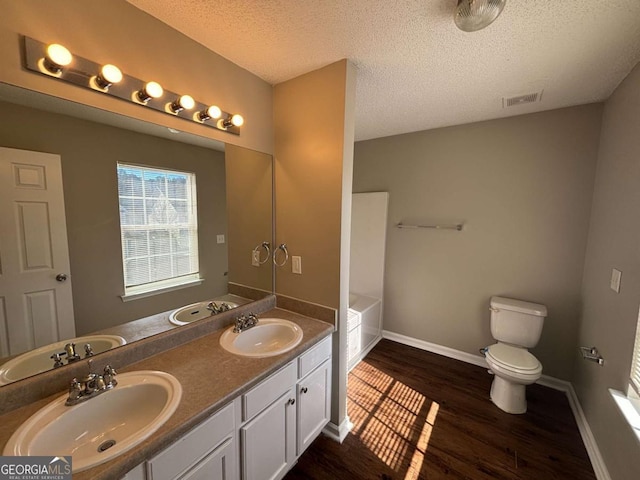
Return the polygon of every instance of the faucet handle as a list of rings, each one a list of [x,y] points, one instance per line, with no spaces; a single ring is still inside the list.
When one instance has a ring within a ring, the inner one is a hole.
[[[94,355],[91,344],[89,343],[88,343],[84,345],[85,357],[85,358],[90,357]]]
[[[117,374],[116,370],[110,365],[105,365],[103,372],[103,379],[105,384],[105,388],[109,388],[117,385],[117,381],[115,378]]]
[[[51,356],[50,357],[53,361],[54,359],[54,364],[53,368],[58,368],[63,366],[64,364],[61,358],[61,355],[65,355],[65,352],[61,352],[59,353],[55,353]]]

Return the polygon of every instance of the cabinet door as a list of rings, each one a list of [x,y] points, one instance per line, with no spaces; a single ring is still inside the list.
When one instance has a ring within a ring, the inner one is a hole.
[[[298,406],[297,455],[301,455],[304,451],[320,433],[330,419],[331,387],[331,361],[330,359],[325,362],[313,372],[299,382],[297,389]]]
[[[182,480],[229,480],[236,479],[236,462],[235,447],[232,436],[206,457],[191,470],[179,479]]]
[[[296,420],[295,391],[291,388],[257,416],[240,429],[242,456],[242,480],[277,480],[283,477],[296,460],[295,449],[295,424]]]

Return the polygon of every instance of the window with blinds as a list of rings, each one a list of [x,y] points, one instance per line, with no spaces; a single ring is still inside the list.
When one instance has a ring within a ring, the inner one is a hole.
[[[199,276],[197,230],[196,180],[193,173],[159,169],[119,163],[117,167],[122,250],[124,270],[125,295],[157,290],[197,280]]]

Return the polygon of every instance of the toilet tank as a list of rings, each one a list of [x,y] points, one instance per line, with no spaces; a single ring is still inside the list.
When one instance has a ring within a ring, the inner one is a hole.
[[[490,302],[491,316],[491,331],[493,338],[501,342],[532,349],[537,344],[540,338],[545,317],[547,316],[547,309],[544,305],[513,299],[502,297],[492,297]]]

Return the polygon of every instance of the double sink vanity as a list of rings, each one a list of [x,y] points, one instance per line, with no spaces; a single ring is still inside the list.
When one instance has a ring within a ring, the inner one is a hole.
[[[252,304],[251,311],[259,311],[257,325],[249,313],[249,306],[221,312],[158,336],[91,357],[93,371],[105,371],[104,375],[87,375],[87,359],[65,369],[85,381],[104,389],[67,406],[74,392],[60,394],[65,385],[56,379],[57,393],[5,412],[0,417],[0,444],[4,455],[72,455],[74,479],[234,479],[253,480],[283,477],[329,421],[331,396],[331,342],[332,324],[276,308],[274,296]],[[38,388],[38,376],[26,380],[26,387]],[[105,362],[109,363],[119,372],[113,374]]]

